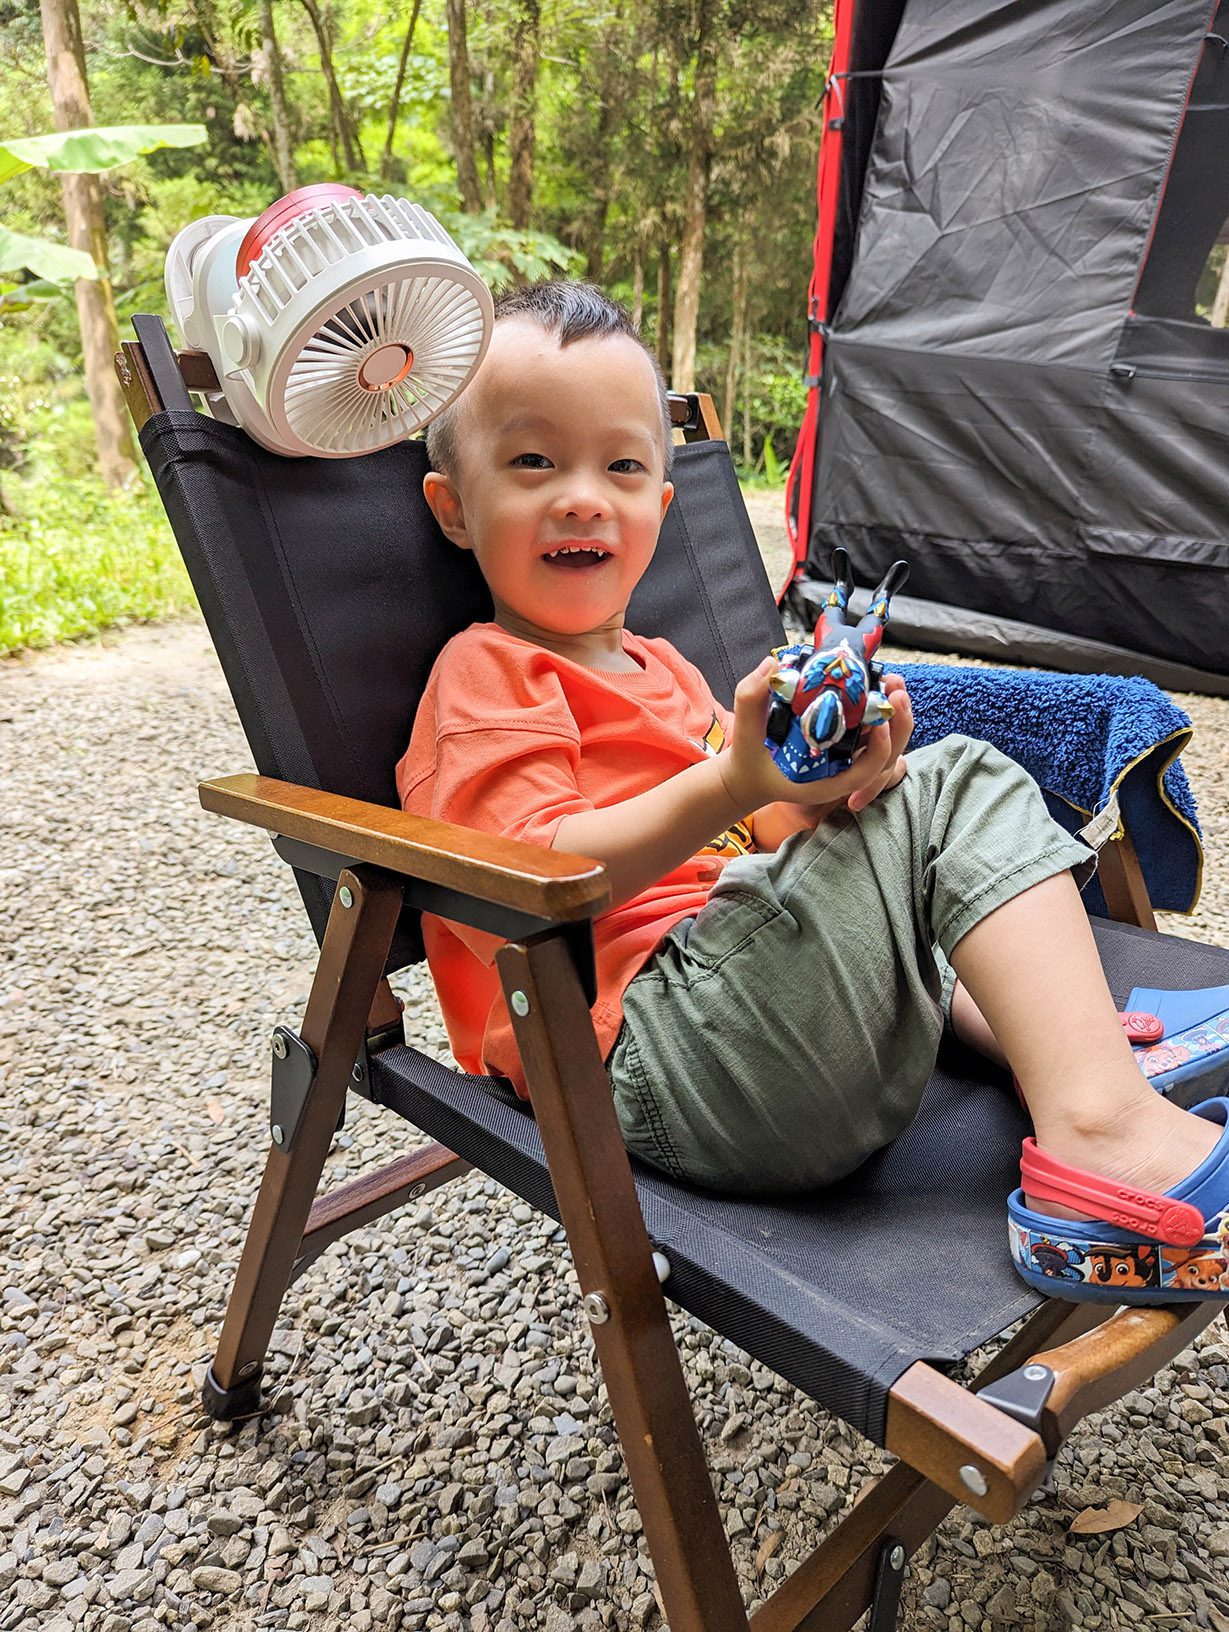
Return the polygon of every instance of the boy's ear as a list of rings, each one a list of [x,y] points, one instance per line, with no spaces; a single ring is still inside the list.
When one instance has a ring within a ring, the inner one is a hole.
[[[465,523],[460,495],[450,478],[441,472],[429,471],[423,477],[423,492],[426,502],[442,531],[449,540],[462,549],[473,549]]]
[[[673,484],[666,480],[663,484],[662,496],[661,519],[664,521],[665,516],[674,496],[675,489]]]

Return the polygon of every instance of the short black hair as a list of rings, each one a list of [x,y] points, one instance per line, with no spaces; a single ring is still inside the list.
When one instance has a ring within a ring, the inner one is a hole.
[[[508,290],[494,300],[494,320],[525,316],[557,339],[561,349],[580,339],[624,335],[640,346],[651,363],[658,393],[662,417],[665,472],[670,472],[673,456],[673,437],[667,390],[656,356],[648,348],[626,308],[589,282],[566,280],[548,280]],[[428,457],[432,470],[446,474],[455,472],[457,461],[456,431],[463,393],[429,425],[426,437]]]

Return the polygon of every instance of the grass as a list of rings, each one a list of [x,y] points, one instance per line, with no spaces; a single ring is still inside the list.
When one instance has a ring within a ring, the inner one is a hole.
[[[86,476],[57,480],[45,473],[28,480],[7,479],[4,492],[13,515],[0,514],[0,655],[94,634],[106,628],[173,617],[194,608],[194,595],[157,495],[142,480],[126,491],[109,490],[98,478]]]

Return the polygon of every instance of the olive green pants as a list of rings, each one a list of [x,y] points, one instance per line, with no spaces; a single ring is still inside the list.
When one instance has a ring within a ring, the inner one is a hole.
[[[727,1192],[784,1193],[809,1190],[839,1179],[900,1134],[917,1114],[943,1029],[946,957],[973,925],[1022,891],[1065,869],[1077,868],[1082,883],[1092,870],[1092,852],[1051,820],[1037,787],[1025,772],[989,744],[954,736],[909,755],[906,779],[855,816],[843,810],[809,834],[792,836],[777,852],[730,861],[700,914],[677,925],[625,991],[623,1027],[607,1063],[619,1122],[630,1151],[680,1181]],[[1045,956],[1039,946],[1021,948],[1021,957]]]

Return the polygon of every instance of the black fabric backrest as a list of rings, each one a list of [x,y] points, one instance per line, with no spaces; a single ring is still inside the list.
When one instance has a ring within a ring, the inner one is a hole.
[[[152,416],[141,432],[141,443],[174,530],[260,774],[395,806],[394,768],[408,742],[416,707],[434,659],[448,638],[470,623],[490,617],[490,599],[471,557],[443,539],[421,496],[426,446],[414,441],[353,460],[286,459],[265,451],[239,430],[195,412],[171,411]],[[781,637],[780,621],[724,441],[676,448],[675,492],[655,558],[632,600],[627,623],[638,635],[667,637],[704,672],[716,696],[729,705],[735,685]],[[334,884],[298,872],[298,882],[318,939],[322,937]],[[406,913],[388,967],[396,968],[421,957],[416,915]]]

